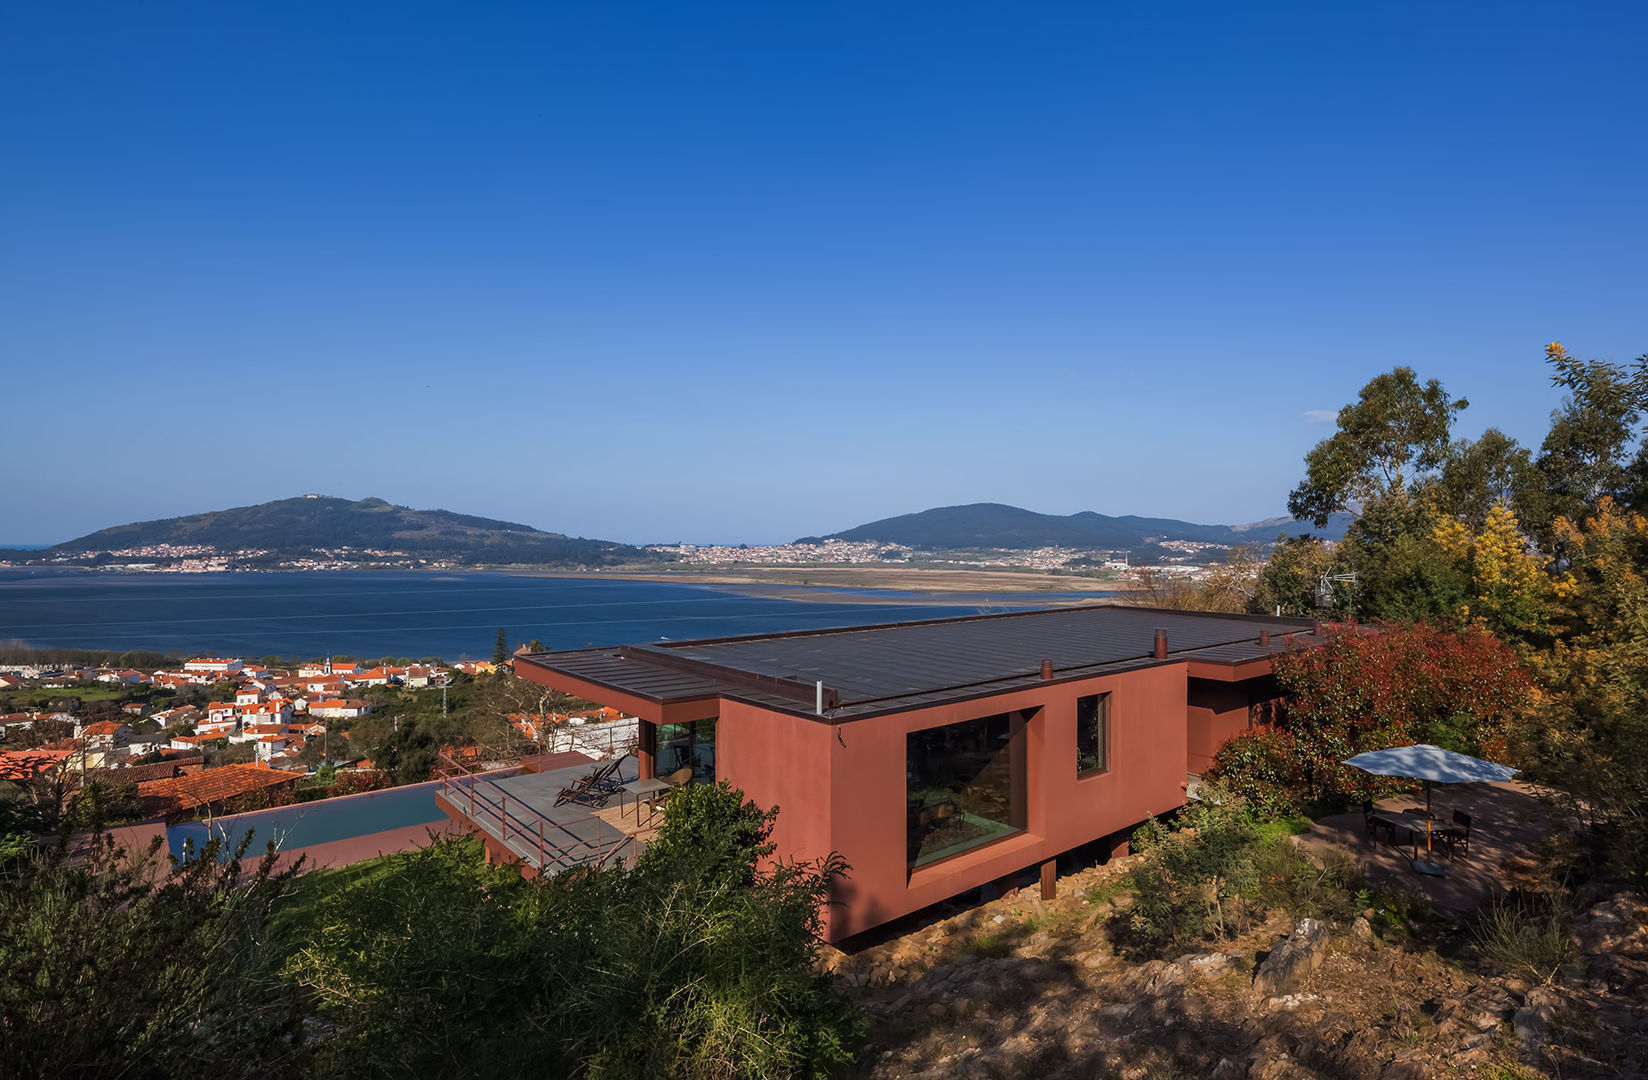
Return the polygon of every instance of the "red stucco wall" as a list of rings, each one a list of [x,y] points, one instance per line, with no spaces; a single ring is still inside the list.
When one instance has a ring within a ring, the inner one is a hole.
[[[813,860],[830,855],[830,772],[835,732],[832,726],[735,702],[725,702],[716,730],[716,778],[728,780],[762,808],[778,807],[780,811],[772,838],[780,857],[792,860]]]
[[[1187,682],[1188,732],[1186,771],[1199,775],[1206,772],[1218,748],[1231,738],[1250,728],[1250,689],[1247,683],[1229,683],[1190,678]]]
[[[839,851],[852,867],[826,920],[828,936],[834,941],[1054,857],[1060,853],[1179,806],[1183,800],[1186,701],[1183,665],[1168,666],[1039,688],[979,700],[829,726],[730,704],[718,732],[718,773],[762,804],[782,806],[776,838],[781,852],[808,858]],[[1037,709],[1027,723],[1027,831],[910,873],[906,861],[906,736],[910,732],[998,713]],[[1080,695],[1110,692],[1111,768],[1106,774],[1077,779],[1075,762],[1075,701]]]

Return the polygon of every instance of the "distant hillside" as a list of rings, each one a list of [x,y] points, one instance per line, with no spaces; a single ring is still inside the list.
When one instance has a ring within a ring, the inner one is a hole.
[[[1064,516],[1048,515],[998,503],[982,503],[959,506],[943,507],[876,521],[818,539],[896,543],[923,549],[960,549],[981,548],[1026,549],[1051,546],[1115,550],[1134,549],[1153,539],[1190,540],[1230,545],[1273,542],[1278,534],[1312,532],[1334,539],[1341,538],[1352,516],[1336,514],[1326,530],[1312,530],[1309,524],[1281,517],[1246,525],[1202,525],[1183,521],[1132,516],[1109,516],[1090,511]]]
[[[601,565],[652,560],[657,557],[641,549],[609,541],[569,537],[520,524],[437,510],[416,510],[373,498],[355,501],[325,496],[307,496],[192,515],[116,526],[41,550],[0,552],[0,557],[15,561],[59,561],[63,557],[87,556],[90,562],[111,561],[105,553],[166,545],[210,547],[223,554],[252,548],[268,551],[267,562],[318,557],[342,549],[401,552],[429,559],[454,560],[462,564]]]

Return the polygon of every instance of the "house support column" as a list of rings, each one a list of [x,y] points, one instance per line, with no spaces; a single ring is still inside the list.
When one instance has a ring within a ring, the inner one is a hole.
[[[656,755],[657,725],[649,721],[639,719],[637,728],[638,740],[637,746],[638,768],[638,779],[643,780],[655,779],[656,773],[655,759]]]
[[[1040,898],[1044,901],[1051,901],[1057,896],[1056,859],[1043,862],[1040,868]]]

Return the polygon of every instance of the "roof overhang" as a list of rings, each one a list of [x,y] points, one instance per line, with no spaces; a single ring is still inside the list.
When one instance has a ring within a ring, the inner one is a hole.
[[[667,702],[596,681],[576,676],[529,656],[517,656],[513,662],[515,676],[568,693],[580,698],[616,708],[623,712],[655,724],[686,723],[716,715],[719,710],[720,695],[714,695]]]

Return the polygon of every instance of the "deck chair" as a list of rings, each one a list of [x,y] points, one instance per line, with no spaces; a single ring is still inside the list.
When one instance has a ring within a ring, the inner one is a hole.
[[[555,801],[556,806],[572,802],[598,809],[604,806],[613,794],[620,790],[622,782],[616,775],[624,757],[614,757],[603,763],[596,769],[579,777],[557,794]]]

